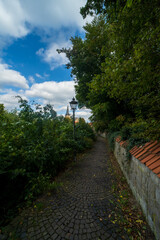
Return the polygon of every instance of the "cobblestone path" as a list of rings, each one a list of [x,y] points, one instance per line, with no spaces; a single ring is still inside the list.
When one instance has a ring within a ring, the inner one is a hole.
[[[46,204],[45,208],[41,211],[36,210],[23,213],[20,220],[18,217],[13,224],[16,233],[20,237],[16,239],[35,240],[51,240],[49,239],[58,240],[68,239],[79,240],[99,240],[114,239],[118,240],[123,239],[128,239],[127,235],[117,225],[112,223],[109,217],[108,217],[114,209],[114,205],[112,201],[114,198],[111,191],[112,183],[112,177],[107,166],[107,152],[105,140],[101,138],[99,138],[94,147],[79,161],[74,164],[72,168],[61,176],[59,180],[63,182],[63,185],[57,193],[53,193],[44,200]]]

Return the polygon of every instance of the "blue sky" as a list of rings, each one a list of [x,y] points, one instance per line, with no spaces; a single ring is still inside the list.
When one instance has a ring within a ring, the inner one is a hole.
[[[29,101],[35,100],[37,102],[43,105],[49,103],[54,105],[54,109],[57,111],[58,115],[65,114],[66,108],[69,101],[75,96],[74,87],[74,82],[70,75],[70,71],[64,67],[67,62],[65,54],[58,54],[56,50],[58,48],[66,47],[67,48],[71,47],[70,37],[77,35],[84,37],[83,25],[87,22],[91,22],[91,19],[83,20],[79,12],[81,6],[84,6],[86,0],[11,0],[0,0],[0,103],[4,104],[6,109],[10,110],[18,107],[16,95],[20,95]],[[90,110],[86,109],[81,109],[76,112],[78,117],[83,117],[87,120],[90,115]]]

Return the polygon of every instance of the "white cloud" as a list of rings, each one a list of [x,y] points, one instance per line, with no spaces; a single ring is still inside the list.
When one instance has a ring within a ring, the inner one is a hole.
[[[66,64],[68,61],[66,57],[65,53],[58,54],[57,49],[66,48],[70,48],[71,46],[71,42],[69,41],[65,42],[57,43],[53,43],[47,48],[49,49],[45,50],[42,48],[37,51],[37,55],[41,56],[45,62],[49,63],[51,67],[52,71],[55,68]]]
[[[50,75],[45,73],[44,74],[44,78],[48,78]]]
[[[35,76],[42,79],[43,78],[40,74],[36,73]]]
[[[23,76],[17,71],[10,69],[9,70],[9,66],[6,64],[4,64],[0,63],[0,87],[7,86],[12,86],[20,88],[25,88],[25,89],[29,87],[27,81],[25,77]]]
[[[67,105],[57,108],[54,109],[57,111],[61,111],[66,113],[67,107],[68,104],[65,104]]]
[[[30,89],[26,90],[21,89],[18,91],[14,91],[10,89],[6,89],[0,90],[0,103],[3,103],[6,108],[6,109],[11,110],[19,106],[17,98],[14,97],[18,95],[19,95],[24,99],[28,100],[29,101],[34,99],[35,101],[39,103],[43,106],[49,103],[53,105],[55,110],[57,111],[58,115],[65,115],[67,107],[67,106],[72,99],[72,98],[75,94],[74,87],[74,82],[72,81],[61,82],[57,83],[58,82],[53,82],[48,82],[33,84]],[[89,109],[84,108],[82,109],[77,109],[76,113],[76,117],[81,117],[88,121],[88,119],[91,115],[91,110]],[[72,116],[72,111],[69,106],[70,113]]]
[[[34,98],[38,98],[43,100],[45,104],[48,103],[54,104],[54,106],[59,106],[66,105],[71,99],[75,94],[74,89],[74,83],[73,81],[69,81],[59,82],[49,81],[51,82],[46,82],[34,84],[32,86],[29,90],[26,90],[26,96]]]
[[[76,116],[79,118],[84,118],[86,122],[87,120],[88,122],[88,118],[93,114],[91,114],[91,110],[86,108],[85,107],[82,111],[81,109],[76,112]]]
[[[45,82],[41,83],[33,84],[31,88],[25,92],[27,98],[35,98],[43,105],[45,105],[49,103],[55,106],[54,107],[54,108],[57,112],[59,114],[65,115],[67,107],[67,106],[72,99],[72,97],[76,95],[75,94],[74,85],[75,85],[74,81],[70,81],[58,82],[50,81],[52,82]],[[76,117],[81,117],[88,121],[88,119],[91,115],[91,110],[89,109],[84,108],[76,111]],[[70,108],[70,114],[72,114],[72,110]]]
[[[15,37],[21,37],[26,35],[29,31],[25,25],[26,15],[24,10],[19,0],[9,1],[11,0],[4,0],[6,1],[0,0],[0,35],[5,35]]]
[[[31,83],[34,83],[35,81],[34,77],[33,76],[29,76],[29,78],[28,78]]]
[[[19,91],[17,92],[10,89],[5,89],[7,90],[3,91],[3,94],[0,94],[0,103],[4,104],[5,108],[9,110],[13,110],[14,108],[18,108],[19,104],[18,103],[18,99],[15,97],[18,95],[20,95],[22,98],[27,100],[27,99],[22,91]]]
[[[86,0],[46,0],[48,1],[40,0],[20,0],[22,8],[26,11],[27,15],[27,19],[31,24],[35,26],[46,27],[57,29],[63,26],[63,27],[74,26],[78,27],[82,27],[84,21],[83,20],[79,12],[80,11],[80,7],[85,4]]]
[[[40,79],[44,79],[49,77],[50,75],[45,73],[42,75],[38,74],[40,73],[35,73],[35,76]]]
[[[81,29],[84,24],[84,21],[82,17],[79,12],[80,11],[80,7],[85,5],[86,0],[46,0],[48,1],[40,0],[0,0],[0,35],[16,37],[21,37],[26,35],[32,28],[36,27],[46,29],[59,29],[63,27],[77,28]]]
[[[70,47],[71,43],[66,41],[72,35],[74,35],[77,30],[83,31],[82,27],[86,22],[87,20],[84,20],[80,14],[80,7],[85,6],[86,0],[25,0],[0,0],[0,52],[6,46],[10,44],[14,41],[14,38],[20,38],[25,36],[36,29],[43,39],[48,45],[47,49],[40,48],[37,53],[45,62],[49,63],[52,69],[67,63],[66,59],[65,54],[58,54],[56,51],[57,48]],[[90,23],[92,18],[89,17],[88,19]],[[64,36],[56,36],[61,34]]]

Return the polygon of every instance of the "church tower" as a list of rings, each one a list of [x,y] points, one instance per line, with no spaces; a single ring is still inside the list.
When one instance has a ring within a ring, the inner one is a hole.
[[[69,106],[67,104],[67,108],[65,116],[66,118],[70,118],[69,110]]]

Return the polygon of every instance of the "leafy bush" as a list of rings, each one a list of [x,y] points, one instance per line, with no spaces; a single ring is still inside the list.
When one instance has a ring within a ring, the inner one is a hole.
[[[110,124],[109,122],[108,127],[109,131],[114,132],[119,131],[120,130],[122,126],[122,122],[117,118],[115,119],[110,121]]]
[[[54,182],[51,182],[51,178],[48,174],[42,175],[44,174],[40,174],[37,176],[33,177],[29,180],[27,186],[26,184],[25,199],[29,205],[33,200],[41,194],[47,191],[54,189]]]
[[[136,144],[141,144],[142,142],[146,142],[151,140],[146,134],[147,129],[148,131],[149,126],[147,122],[143,120],[138,120],[134,122],[129,124],[128,122],[127,124],[122,127],[120,135],[121,135],[123,141],[124,140],[129,140],[129,142],[132,142]]]
[[[107,137],[109,144],[110,148],[113,150],[114,150],[115,138],[120,135],[120,131],[116,131],[118,132],[109,132],[107,136]]]
[[[122,127],[120,135],[121,135],[122,139],[122,140],[126,140],[130,139],[130,138],[132,134],[132,130],[131,126],[126,126]]]
[[[0,185],[2,194],[0,196],[0,217],[1,215],[0,224],[2,222],[12,209],[16,209],[19,204],[24,201],[32,202],[34,198],[41,194],[46,189],[51,188],[52,184],[51,181],[66,164],[68,161],[73,159],[73,153],[75,149],[78,153],[79,152],[91,146],[92,141],[95,137],[92,129],[84,120],[80,119],[79,123],[76,126],[76,142],[73,138],[73,124],[71,120],[56,116],[56,113],[50,104],[43,108],[39,105],[34,105],[33,109],[26,100],[19,97],[21,111],[18,114],[17,112],[9,113],[5,111],[3,105],[0,105],[0,154],[0,182],[5,184]]]
[[[91,148],[93,144],[93,140],[91,138],[85,137],[84,136],[85,147],[87,148]]]

